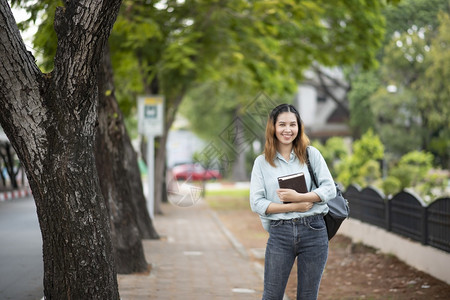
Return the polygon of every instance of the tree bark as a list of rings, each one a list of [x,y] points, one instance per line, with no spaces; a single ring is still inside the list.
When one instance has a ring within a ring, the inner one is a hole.
[[[121,0],[101,1],[66,1],[66,7],[57,9],[55,17],[55,29],[58,39],[54,70],[48,74],[42,74],[35,63],[34,58],[26,49],[6,0],[0,0],[0,46],[0,123],[24,166],[36,204],[43,243],[44,277],[44,294],[46,299],[119,299],[107,208],[101,192],[95,165],[94,153],[98,98],[97,81],[98,63],[121,4]]]
[[[113,74],[108,45],[104,49],[98,75],[99,89],[99,101],[98,124],[96,136],[96,142],[95,157],[102,193],[108,206],[111,225],[111,232],[116,266],[118,273],[126,274],[146,271],[148,266],[146,262],[140,235],[136,222],[136,210],[130,198],[131,190],[124,163],[126,151],[126,141],[127,132],[123,122],[123,117],[115,97],[114,89]]]
[[[142,239],[158,239],[159,236],[154,227],[147,208],[147,204],[143,189],[143,186],[138,163],[138,156],[132,145],[131,141],[127,132],[123,121],[117,124],[121,127],[121,131],[124,132],[121,143],[123,144],[123,154],[121,158],[121,163],[124,170],[122,181],[126,180],[130,187],[129,194],[126,199],[130,199],[134,208],[136,221]],[[122,114],[117,106],[117,111],[121,116],[120,118],[123,120]]]
[[[126,172],[126,176],[131,187],[130,193],[129,197],[133,203],[136,213],[136,219],[141,238],[146,239],[159,239],[159,236],[154,227],[147,207],[147,202],[143,190],[142,180],[141,178],[137,155],[131,144],[128,135],[125,138],[125,151],[126,151],[123,162]]]

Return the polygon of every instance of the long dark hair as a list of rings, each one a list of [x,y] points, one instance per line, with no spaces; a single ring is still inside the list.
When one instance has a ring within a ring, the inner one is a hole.
[[[306,151],[307,147],[310,143],[309,139],[304,131],[304,126],[301,120],[300,115],[296,108],[292,105],[288,104],[280,104],[272,110],[267,121],[265,137],[266,138],[265,143],[264,153],[266,161],[275,168],[274,158],[275,159],[277,148],[276,148],[278,141],[276,137],[275,130],[275,126],[277,118],[280,113],[289,112],[294,113],[296,117],[299,129],[298,133],[296,137],[293,141],[293,148],[294,152],[297,157],[302,163],[306,163]]]

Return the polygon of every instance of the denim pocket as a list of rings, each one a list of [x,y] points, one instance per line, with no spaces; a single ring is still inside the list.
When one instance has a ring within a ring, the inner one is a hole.
[[[313,230],[317,230],[318,231],[327,229],[324,221],[323,218],[314,218],[308,222],[308,227]]]
[[[283,220],[272,220],[270,224],[271,229],[272,228],[277,227],[283,223]]]

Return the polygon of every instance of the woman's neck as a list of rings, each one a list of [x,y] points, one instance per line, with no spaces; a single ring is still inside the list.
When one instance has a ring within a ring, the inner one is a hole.
[[[288,145],[284,145],[280,143],[278,143],[277,147],[277,151],[288,161],[289,161],[291,152],[292,150],[292,144]]]

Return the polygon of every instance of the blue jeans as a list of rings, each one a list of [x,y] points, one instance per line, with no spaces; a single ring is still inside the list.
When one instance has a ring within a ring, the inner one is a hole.
[[[297,293],[297,300],[316,300],[317,298],[321,279],[328,256],[328,240],[326,226],[322,215],[316,215],[308,217],[285,220],[281,220],[271,221],[269,232],[270,234],[267,244],[265,258],[264,285],[263,300],[282,300],[287,283],[295,258],[297,258],[297,270],[298,274]]]

